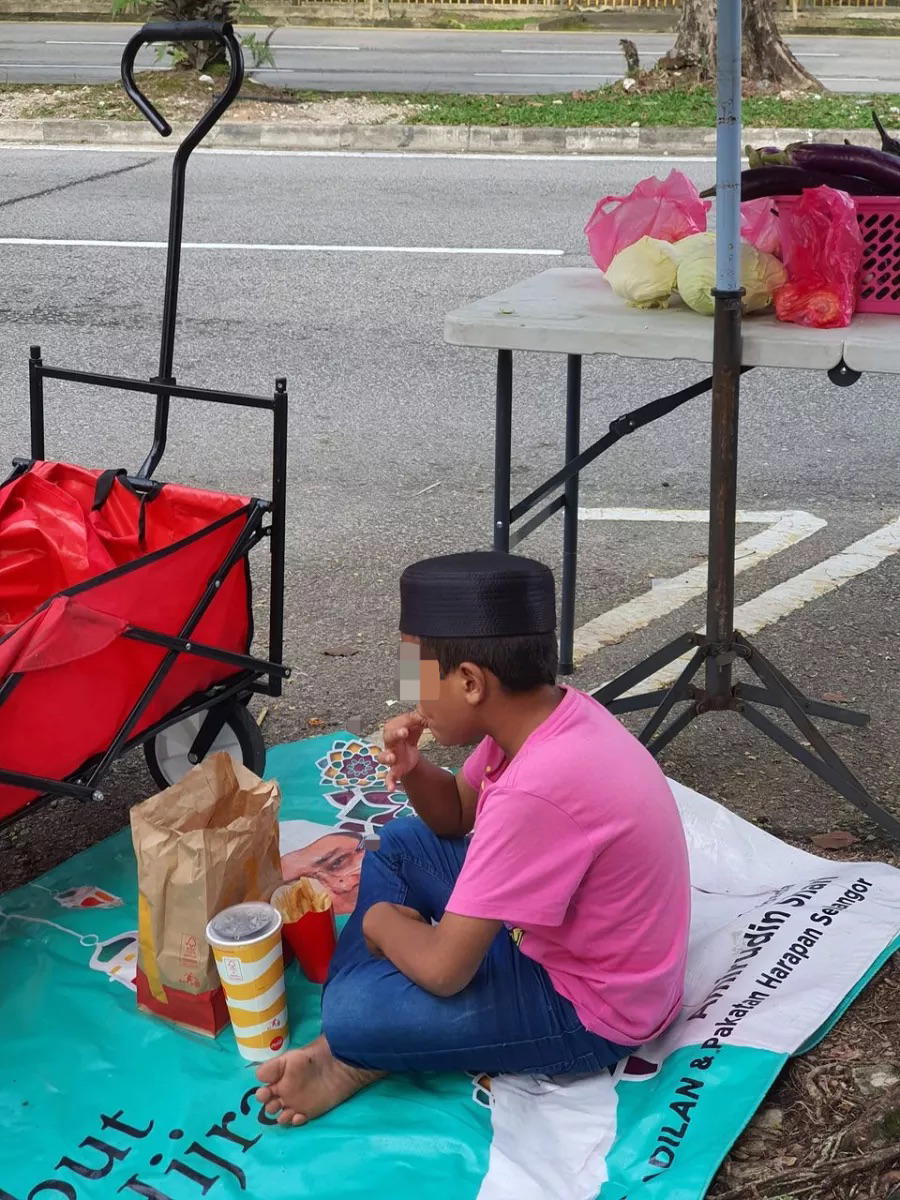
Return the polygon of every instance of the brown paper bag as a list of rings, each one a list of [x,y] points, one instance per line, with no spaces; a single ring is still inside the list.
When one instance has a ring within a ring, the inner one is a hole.
[[[276,782],[264,782],[225,753],[216,753],[197,765],[178,783],[131,809],[132,838],[137,860],[139,895],[139,963],[137,985],[139,1007],[214,1037],[229,1021],[213,956],[204,934],[208,920],[228,906],[250,900],[267,900],[282,882],[279,852],[278,815],[280,795]]]

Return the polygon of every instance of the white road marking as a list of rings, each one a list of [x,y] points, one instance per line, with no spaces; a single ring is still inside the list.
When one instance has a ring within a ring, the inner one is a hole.
[[[552,55],[575,56],[581,55],[590,56],[611,56],[622,57],[622,50],[584,50],[522,49],[503,49],[500,54],[527,55]]]
[[[579,79],[590,78],[594,80],[602,80],[606,79],[613,80],[617,79],[621,76],[605,75],[597,75],[585,68],[585,71],[577,73],[517,73],[509,72],[473,73],[473,78],[517,78],[521,79],[536,78],[559,79]]]
[[[531,257],[559,257],[566,253],[560,249],[457,247],[316,244],[242,243],[216,242],[184,242],[182,248],[186,250],[219,250],[281,252],[389,253],[408,254],[520,256]],[[161,241],[142,241],[99,239],[60,239],[7,237],[0,239],[0,245],[27,246],[151,249],[167,249],[168,242]]]
[[[301,44],[290,44],[272,43],[273,50],[282,51],[288,50],[293,51],[360,51],[361,47],[353,46],[314,44],[307,45]],[[49,45],[78,45],[123,47],[129,43],[125,42],[81,39],[66,39],[64,40],[47,40],[42,44]],[[55,64],[46,64],[50,66]]]
[[[370,159],[451,160],[462,162],[469,160],[522,161],[553,161],[573,164],[592,163],[660,163],[711,164],[715,162],[715,156],[610,154],[527,154],[478,152],[374,151],[278,149],[253,149],[200,146],[193,155],[234,155],[290,157]],[[123,154],[172,154],[172,145],[150,143],[127,146],[0,143],[0,151]]]
[[[273,42],[271,47],[273,51],[281,52],[285,50],[296,51],[361,51],[362,47],[356,46],[328,45],[310,45],[282,44]]]
[[[705,561],[675,577],[655,581],[650,590],[587,622],[576,630],[574,638],[574,659],[576,664],[605,647],[619,643],[631,634],[703,594],[707,584],[707,565]],[[735,551],[735,571],[741,573],[807,538],[826,526],[826,520],[801,510],[768,512],[739,511],[736,520],[744,524],[761,524],[768,527],[739,543]],[[709,523],[708,510],[663,510],[632,508],[580,508],[579,519],[589,520],[678,523]]]
[[[0,63],[0,70],[21,69],[62,70],[95,70],[108,71],[118,66],[118,63],[96,65],[84,64],[32,63],[17,63]],[[155,68],[159,70],[168,68]]]
[[[855,578],[875,568],[900,550],[900,516],[898,518],[796,576],[767,590],[755,598],[737,607],[734,616],[736,628],[747,636],[752,636],[808,604],[834,591]],[[631,692],[651,691],[671,685],[682,671],[691,655],[685,655],[645,680]]]
[[[839,83],[869,86],[877,85],[882,86],[893,86],[896,81],[879,79],[868,77],[839,77],[820,75],[818,77],[822,82],[835,83]]]

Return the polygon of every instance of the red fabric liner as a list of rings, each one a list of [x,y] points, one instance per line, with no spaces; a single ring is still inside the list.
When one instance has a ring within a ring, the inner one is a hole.
[[[176,636],[244,526],[247,499],[168,484],[144,507],[145,541],[138,537],[139,501],[116,479],[107,502],[96,512],[90,512],[99,472],[65,464],[40,463],[0,489],[0,684],[8,673],[24,674],[0,710],[0,768],[57,779],[65,778],[90,758],[106,750],[166,652],[120,636],[132,624]],[[252,622],[246,560],[231,569],[192,635],[195,640],[238,653],[248,652]],[[189,697],[234,674],[232,667],[184,654],[175,663],[136,729],[147,728]],[[33,799],[35,794],[0,783],[0,818],[12,814]],[[75,595],[59,595],[60,590],[85,584]],[[129,568],[111,579],[104,573]]]

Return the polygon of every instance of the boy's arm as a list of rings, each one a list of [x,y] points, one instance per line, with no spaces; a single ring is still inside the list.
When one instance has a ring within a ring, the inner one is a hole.
[[[465,836],[473,829],[477,794],[460,774],[456,777],[422,758],[417,744],[426,727],[423,717],[415,711],[391,719],[384,726],[384,748],[378,756],[379,762],[388,767],[387,786],[389,793],[401,785],[418,815],[438,836],[449,838]]]
[[[468,917],[446,912],[438,925],[432,926],[410,910],[381,901],[368,910],[363,921],[363,932],[369,944],[420,987],[438,996],[449,997],[461,991],[470,983],[502,925],[502,921]]]
[[[460,773],[455,776],[420,757],[415,768],[403,777],[402,786],[418,816],[440,837],[449,838],[463,837],[470,833],[474,825],[477,794]]]

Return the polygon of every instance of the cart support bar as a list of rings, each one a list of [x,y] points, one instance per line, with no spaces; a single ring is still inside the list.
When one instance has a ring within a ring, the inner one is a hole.
[[[87,786],[74,782],[61,781],[0,769],[0,783],[35,791],[44,795],[63,797],[72,797],[85,801],[103,801],[104,795],[94,787]]]
[[[141,716],[178,658],[179,651],[170,649],[166,653],[133,707],[109,748],[93,770],[89,780],[89,785],[100,779],[110,763],[114,761],[128,741]],[[195,607],[180,631],[179,637],[188,640],[208,608],[222,582],[233,567],[252,545],[258,522],[256,517],[252,512],[247,523],[216,572],[209,581]],[[257,505],[257,512],[261,514],[264,509],[263,505]]]
[[[121,634],[128,639],[143,642],[181,653],[189,654],[219,662],[241,669],[278,676],[280,678],[290,678],[291,670],[282,664],[228,651],[202,643],[163,634],[139,627],[130,627]]]
[[[162,383],[157,380],[151,381],[69,369],[44,366],[38,360],[33,369],[40,377],[115,389],[156,395],[161,392],[167,397],[190,399],[257,409],[274,410],[276,405],[272,398],[218,390],[184,386],[173,383]]]

